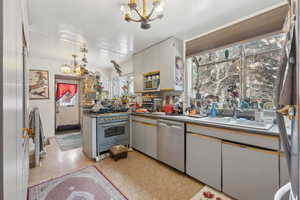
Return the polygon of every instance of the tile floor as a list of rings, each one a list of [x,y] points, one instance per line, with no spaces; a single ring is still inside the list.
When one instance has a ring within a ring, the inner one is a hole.
[[[137,152],[129,152],[129,158],[116,162],[109,158],[107,158],[97,163],[90,160],[83,155],[82,148],[61,152],[54,138],[52,139],[49,146],[46,147],[47,151],[47,155],[45,159],[42,160],[41,166],[30,170],[29,185],[31,186],[42,182],[91,165],[95,165],[99,169],[131,200],[189,200],[198,192],[203,188],[202,184],[144,155]]]

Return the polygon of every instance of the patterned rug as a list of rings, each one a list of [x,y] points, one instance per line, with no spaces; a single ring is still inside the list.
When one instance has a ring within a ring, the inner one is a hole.
[[[194,196],[191,200],[234,200],[230,198],[219,192],[218,192],[211,188],[207,186],[205,186],[201,191]]]
[[[54,179],[48,181],[32,187],[28,188],[28,200],[126,200],[127,198],[94,166],[92,166],[76,172]]]
[[[62,151],[66,151],[74,149],[79,148],[82,146],[82,138],[81,133],[68,133],[70,134],[56,135],[56,140],[59,146]]]

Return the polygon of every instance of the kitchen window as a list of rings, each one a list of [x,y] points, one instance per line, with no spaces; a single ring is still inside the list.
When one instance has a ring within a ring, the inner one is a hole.
[[[277,73],[281,57],[281,52],[285,38],[284,35],[280,34],[249,42],[244,43],[227,48],[206,52],[200,54],[187,59],[188,71],[188,77],[190,81],[188,94],[191,104],[198,105],[202,104],[208,101],[217,101],[226,106],[226,102],[228,98],[228,89],[233,86],[239,94],[239,99],[241,100],[243,108],[257,108],[259,104],[263,109],[271,110],[275,107],[273,102]]]
[[[129,74],[125,75],[116,77],[113,78],[113,92],[112,96],[115,97],[121,97],[125,95],[133,96],[134,94],[134,78],[133,74]]]

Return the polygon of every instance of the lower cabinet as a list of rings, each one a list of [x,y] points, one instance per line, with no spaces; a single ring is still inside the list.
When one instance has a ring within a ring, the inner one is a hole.
[[[132,142],[133,142],[132,146],[139,151],[144,153],[154,158],[157,158],[157,127],[156,123],[152,123],[137,121],[133,120],[132,125]]]
[[[135,121],[133,121],[132,124],[132,144],[133,148],[134,148],[142,152],[146,151],[145,150],[145,146],[144,141],[145,143],[144,137],[145,137],[144,135],[143,128],[142,124]]]
[[[270,200],[274,199],[274,195],[279,188],[279,157],[277,152],[259,149],[241,145],[230,143],[224,142],[222,145],[222,149],[223,157],[222,162],[223,178],[223,192],[237,199],[246,200]]]
[[[222,150],[222,142],[221,140],[197,134],[187,134],[186,143],[186,173],[191,176],[221,191],[221,176],[222,178],[221,170],[222,160],[221,162]]]

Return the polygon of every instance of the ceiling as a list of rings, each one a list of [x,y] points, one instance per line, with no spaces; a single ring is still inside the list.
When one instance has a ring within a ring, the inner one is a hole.
[[[30,47],[31,55],[49,59],[64,60],[71,60],[71,53],[79,53],[79,48],[85,44],[89,49],[88,57],[91,66],[106,68],[111,67],[110,60],[115,60],[121,62],[128,60],[133,54],[147,47],[171,36],[175,36],[184,40],[189,39],[218,27],[272,6],[284,2],[284,0],[270,0],[266,1],[258,0],[228,0],[224,1],[216,0],[164,0],[165,4],[164,19],[153,22],[151,30],[142,30],[138,24],[132,22],[128,23],[124,21],[120,6],[126,0],[29,0],[28,8],[29,12],[30,36]]]

